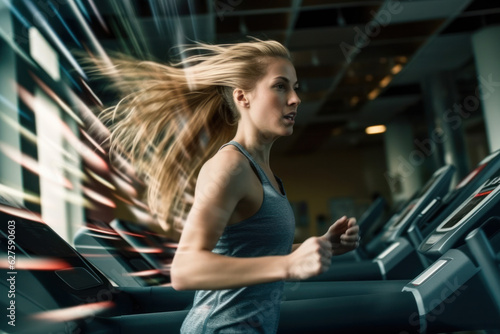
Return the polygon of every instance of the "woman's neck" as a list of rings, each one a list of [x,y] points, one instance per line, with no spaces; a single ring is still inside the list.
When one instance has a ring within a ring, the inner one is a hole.
[[[244,147],[261,166],[270,167],[270,153],[272,145],[274,141],[270,141],[264,140],[251,136],[238,136],[238,134],[232,139],[237,142]]]

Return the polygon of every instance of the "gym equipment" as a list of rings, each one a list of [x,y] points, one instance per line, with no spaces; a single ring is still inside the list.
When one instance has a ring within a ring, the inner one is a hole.
[[[389,324],[399,324],[407,314],[406,325],[412,324],[412,330],[404,329],[404,331],[423,333],[434,333],[473,330],[491,330],[500,329],[500,319],[495,301],[490,297],[490,293],[480,279],[478,266],[469,254],[465,241],[465,236],[482,222],[490,217],[498,215],[500,210],[500,170],[498,169],[445,219],[435,229],[422,243],[418,251],[433,263],[410,281],[381,281],[377,283],[371,283],[366,288],[367,282],[307,282],[303,292],[301,286],[292,291],[287,291],[286,296],[305,292],[318,284],[317,290],[321,290],[327,298],[311,301],[308,306],[312,313],[308,315],[308,319],[324,325],[330,293],[339,293],[343,288],[346,293],[340,295],[345,306],[341,313],[351,321],[351,327],[340,321],[340,332],[355,332],[356,329],[364,331],[371,324],[375,324],[374,331],[379,331],[377,320],[369,320],[366,326],[356,324],[351,316],[355,315],[356,319],[370,319],[373,310],[359,309],[360,303],[366,303],[378,311],[376,304],[370,304],[370,300],[381,301],[384,309],[383,301],[389,300],[396,311],[385,329],[389,333],[397,330]],[[283,333],[299,333],[305,329],[303,320],[285,317],[283,323]],[[300,301],[291,301],[285,309],[292,308],[291,315],[294,311],[292,305],[306,305]],[[409,292],[412,296],[418,310],[414,311],[414,305],[406,300]],[[376,289],[385,289],[386,293],[379,293]],[[383,318],[385,314],[377,314]]]
[[[6,272],[10,280],[2,279],[0,285],[1,296],[12,296],[7,298],[0,298],[0,307],[8,312],[15,327],[6,321],[0,322],[0,329],[8,333],[116,333],[144,331],[150,333],[164,333],[166,327],[173,331],[178,331],[192,301],[192,292],[175,291],[170,287],[158,287],[124,288],[110,282],[105,276],[61,238],[36,215],[21,207],[15,205],[0,197],[0,253],[4,259],[3,264],[9,263]]]
[[[422,268],[413,266],[408,267],[404,261],[409,256],[415,256],[412,248],[408,241],[403,239],[396,242],[391,245],[389,242],[393,236],[401,234],[411,221],[432,199],[438,196],[442,196],[447,193],[450,187],[450,183],[455,170],[454,166],[444,166],[436,171],[420,191],[416,192],[400,213],[394,214],[385,225],[382,232],[377,236],[366,246],[349,253],[357,258],[359,262],[353,262],[337,261],[336,257],[332,257],[332,265],[329,271],[323,274],[308,280],[309,281],[329,281],[352,280],[374,280],[387,278],[387,272],[392,269],[395,273],[392,279],[398,279],[409,277],[419,272]],[[391,267],[381,265],[380,260],[389,258],[394,265]],[[379,250],[379,256],[373,261],[368,254],[376,251]],[[400,268],[395,268],[400,264],[404,265]],[[410,260],[411,263],[415,262]]]
[[[498,317],[500,317],[500,255],[500,217],[492,217],[478,228],[469,233],[465,240],[468,247],[473,257],[479,265],[481,270],[480,274],[489,290],[497,310]]]
[[[432,260],[416,251],[425,237],[429,234],[460,205],[483,183],[497,171],[500,170],[500,151],[495,151],[482,160],[457,186],[442,197],[436,197],[426,206],[411,220],[405,220],[406,228],[398,223],[400,228],[392,231],[390,227],[386,228],[387,240],[394,240],[372,260],[367,260],[356,263],[337,262],[333,261],[331,271],[309,280],[313,281],[365,280],[392,279],[408,279],[417,275],[420,271],[429,266]],[[392,226],[400,219],[401,215],[391,220],[387,225]],[[416,199],[414,198],[406,204],[407,210]]]
[[[120,286],[135,287],[156,286],[170,283],[170,277],[165,271],[164,263],[165,263],[174,256],[154,243],[152,238],[141,237],[142,244],[137,248],[138,244],[132,245],[122,237],[126,234],[124,229],[119,229],[121,234],[110,225],[94,220],[86,226],[80,228],[77,232],[74,239],[75,248],[95,266],[111,280]],[[134,237],[132,234],[128,234],[130,240],[133,238],[138,239],[139,233]],[[152,256],[154,251],[156,257]]]

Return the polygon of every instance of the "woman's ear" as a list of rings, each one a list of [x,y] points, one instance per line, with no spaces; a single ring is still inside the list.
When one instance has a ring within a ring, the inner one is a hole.
[[[233,98],[235,102],[236,105],[241,107],[243,108],[247,108],[251,105],[250,104],[248,97],[247,92],[240,88],[237,88],[233,90]]]

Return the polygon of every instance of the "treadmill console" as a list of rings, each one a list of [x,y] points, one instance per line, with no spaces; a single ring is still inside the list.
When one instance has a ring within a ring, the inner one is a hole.
[[[10,307],[9,322],[5,321],[0,325],[0,331],[31,334],[44,333],[77,333],[86,327],[88,318],[100,312],[112,312],[115,308],[115,303],[108,297],[115,289],[104,276],[84,259],[35,214],[23,208],[5,205],[0,201],[0,255],[3,260],[3,268],[10,279],[0,282],[0,293],[7,298],[0,298],[0,307],[5,309]]]
[[[151,262],[144,254],[154,252],[148,255],[162,255],[163,251],[162,249],[131,244],[128,240],[124,239],[118,232],[106,223],[94,220],[87,226],[81,228],[76,234],[74,240],[75,248],[110,280],[119,286],[136,287],[164,285],[170,283],[170,277]]]
[[[455,189],[459,189],[464,187],[472,182],[472,181],[489,163],[500,155],[500,150],[497,150],[486,157],[478,163],[477,167],[458,183]]]
[[[495,213],[500,209],[497,204],[500,198],[499,194],[500,190],[500,170],[499,170],[481,186],[461,205],[438,226],[422,243],[419,248],[419,252],[433,256],[441,255],[454,245],[465,233],[477,224],[480,219],[485,218]]]
[[[389,241],[393,241],[402,234],[409,225],[430,202],[437,197],[441,197],[448,193],[450,187],[450,183],[455,170],[455,166],[448,165],[437,170],[417,194],[413,196],[412,200],[408,203],[396,220],[391,224],[389,226],[383,235],[383,240]]]
[[[94,296],[100,289],[108,287],[109,282],[60,237],[51,228],[36,217],[36,215],[25,210],[6,206],[0,204],[0,221],[5,222],[10,221],[15,228],[15,257],[20,270],[29,270],[42,280],[52,281],[55,285],[68,291],[76,298],[83,300],[90,296]],[[2,237],[8,238],[10,224],[0,224],[0,233]],[[1,252],[6,252],[7,248],[3,247]]]

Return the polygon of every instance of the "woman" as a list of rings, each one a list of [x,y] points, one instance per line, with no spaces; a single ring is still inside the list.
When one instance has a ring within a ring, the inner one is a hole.
[[[278,137],[291,135],[300,100],[296,92],[298,86],[296,74],[287,49],[276,41],[256,41],[227,45],[201,45],[190,50],[202,53],[186,58],[175,67],[144,63],[141,75],[131,75],[137,68],[133,69],[124,62],[121,67],[130,70],[123,73],[122,87],[132,87],[130,83],[142,82],[144,89],[133,93],[114,109],[105,114],[105,119],[117,116],[112,131],[112,144],[130,157],[149,178],[150,187],[149,198],[152,209],[167,222],[167,227],[182,225],[182,233],[172,267],[171,275],[173,288],[181,290],[188,289],[197,290],[193,306],[184,322],[181,333],[273,333],[277,330],[284,280],[301,280],[320,274],[329,268],[331,256],[344,253],[355,248],[358,241],[358,229],[355,219],[343,217],[336,221],[323,236],[310,238],[300,245],[292,245],[294,232],[294,217],[280,179],[274,175],[270,167],[270,149]]]

